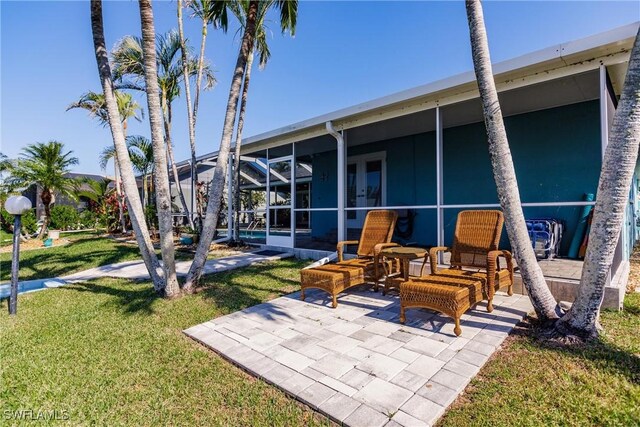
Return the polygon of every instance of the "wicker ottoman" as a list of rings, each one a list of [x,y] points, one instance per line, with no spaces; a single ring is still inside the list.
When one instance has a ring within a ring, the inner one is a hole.
[[[461,333],[460,318],[470,307],[483,300],[483,285],[482,281],[472,277],[466,279],[458,277],[454,279],[445,276],[429,275],[419,278],[412,279],[400,285],[400,299],[401,303],[400,314],[400,323],[406,323],[405,310],[409,308],[425,308],[434,310],[452,317],[455,322],[454,332],[458,337]]]
[[[337,308],[337,295],[348,288],[366,283],[365,278],[365,269],[363,266],[351,265],[327,264],[322,266],[301,270],[301,300],[305,300],[305,289],[310,288],[322,289],[332,295],[332,307]]]

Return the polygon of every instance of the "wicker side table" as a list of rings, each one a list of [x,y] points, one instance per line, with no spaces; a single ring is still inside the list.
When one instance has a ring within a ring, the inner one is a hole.
[[[409,279],[409,269],[410,261],[417,259],[423,259],[428,255],[428,251],[426,249],[415,247],[390,247],[382,250],[380,254],[387,259],[396,260],[400,261],[401,265],[400,273],[392,273],[388,270],[385,279],[383,294],[384,296],[389,290],[394,289],[399,290],[401,284]]]

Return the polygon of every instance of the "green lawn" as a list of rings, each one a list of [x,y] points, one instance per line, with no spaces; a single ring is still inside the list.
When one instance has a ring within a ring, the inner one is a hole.
[[[20,280],[26,280],[56,277],[107,264],[142,259],[137,245],[133,244],[118,242],[112,239],[102,236],[102,232],[86,231],[87,232],[61,233],[61,237],[70,240],[70,244],[63,246],[30,250],[21,250],[20,255]],[[11,252],[0,253],[0,281],[10,280]],[[176,257],[177,261],[193,259],[193,254],[176,250]],[[209,255],[209,259],[227,255],[229,251],[212,251]],[[155,253],[160,254],[159,249]]]
[[[10,233],[5,232],[4,230],[0,230],[0,246],[6,246],[11,244],[12,242],[12,234]]]
[[[68,410],[73,424],[146,425],[303,425],[328,424],[327,420],[289,398],[275,388],[251,377],[183,335],[180,330],[299,289],[299,270],[305,263],[291,259],[206,277],[202,292],[173,301],[156,298],[148,283],[136,284],[123,280],[105,279],[20,296],[17,318],[6,316],[7,302],[0,303],[0,403],[0,409]],[[536,326],[522,324],[477,376],[440,422],[442,426],[638,425],[640,415],[640,294],[628,294],[624,312],[605,311],[601,320],[607,332],[599,342],[572,349],[551,346],[538,339]]]
[[[604,311],[601,319],[606,333],[599,342],[573,349],[555,347],[543,343],[536,338],[538,330],[529,324],[519,329],[519,333],[508,338],[503,349],[490,360],[440,422],[440,426],[467,426],[471,424],[481,426],[548,426],[555,425],[578,426],[640,426],[640,321],[640,293],[627,294],[624,312]]]
[[[149,284],[136,284],[121,280],[106,279],[20,296],[17,318],[8,318],[6,301],[0,304],[0,355],[2,374],[0,396],[1,410],[30,409],[68,411],[71,424],[126,425],[239,425],[252,426],[329,424],[325,420],[262,381],[256,380],[182,334],[181,330],[210,319],[296,290],[301,262],[287,260],[208,277],[202,291],[195,295],[172,301],[156,298]]]
[[[100,236],[94,232],[84,232],[82,233],[63,233],[61,237],[67,238],[73,242],[68,245],[43,249],[25,250],[20,252],[20,280],[25,280],[55,277],[107,264],[124,261],[141,259],[137,245],[121,243]],[[0,253],[0,280],[10,280],[10,274],[11,252]]]

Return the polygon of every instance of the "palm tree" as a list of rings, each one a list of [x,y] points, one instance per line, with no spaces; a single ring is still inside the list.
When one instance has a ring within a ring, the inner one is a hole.
[[[133,166],[137,173],[141,175],[143,180],[142,189],[142,198],[145,199],[145,195],[146,193],[150,199],[151,196],[149,177],[153,175],[154,167],[155,163],[153,153],[153,146],[150,141],[146,137],[138,135],[127,137],[127,142]]]
[[[99,207],[101,212],[106,215],[108,209],[107,206],[107,197],[109,197],[114,190],[110,187],[110,180],[106,179],[99,180],[85,179],[83,182],[87,188],[80,190],[78,194],[79,196],[84,197],[96,203]],[[109,227],[108,221],[105,221],[106,226]]]
[[[178,296],[180,292],[175,269],[175,250],[173,240],[173,225],[170,186],[167,165],[167,149],[170,145],[170,141],[165,141],[163,134],[163,119],[158,71],[158,64],[156,56],[154,19],[150,0],[140,0],[139,5],[141,24],[144,79],[146,91],[154,159],[157,169],[154,175],[155,183],[156,201],[165,284],[164,295],[170,298]]]
[[[31,144],[24,148],[20,157],[15,165],[10,168],[11,175],[7,180],[12,187],[28,187],[32,185],[40,186],[40,197],[44,207],[45,216],[44,223],[37,238],[43,238],[51,218],[51,206],[55,201],[56,195],[63,195],[77,201],[78,181],[67,176],[70,171],[70,167],[78,164],[78,158],[73,156],[71,151],[64,152],[64,144],[57,141],[50,141],[46,143]]]
[[[141,197],[143,210],[148,201],[146,195],[150,195],[148,182],[149,175],[153,173],[154,165],[153,150],[151,142],[146,137],[139,135],[132,135],[126,137],[127,146],[133,169],[137,174],[142,176],[142,193]],[[103,149],[99,156],[99,166],[104,170],[110,160],[114,159],[115,155],[115,150],[113,146],[108,146]]]
[[[68,106],[67,111],[74,108],[80,108],[89,111],[90,116],[97,118],[103,126],[108,126],[108,115],[105,102],[104,95],[90,91],[82,95],[78,101]],[[126,137],[127,123],[130,117],[140,122],[144,114],[142,108],[133,98],[130,94],[116,90],[114,93],[124,133]],[[119,217],[123,233],[126,233],[126,224],[124,216],[124,203],[119,176],[120,172],[117,158],[113,150],[115,185],[118,203]],[[101,168],[106,169],[106,165]]]
[[[469,26],[474,67],[483,108],[485,125],[487,130],[489,149],[494,177],[496,183],[499,201],[505,216],[505,224],[513,252],[518,264],[524,285],[540,321],[545,322],[555,321],[562,314],[551,293],[535,256],[527,230],[521,204],[515,171],[493,76],[488,43],[481,4],[479,0],[466,0],[466,7]]]
[[[576,298],[570,310],[556,324],[557,329],[564,333],[573,333],[586,338],[597,337],[600,328],[598,320],[605,287],[622,227],[640,144],[640,29],[634,43],[622,92],[614,117],[608,144],[606,148],[601,172],[587,250],[581,276],[581,284]]]
[[[227,27],[226,8],[222,5],[223,14],[218,14],[216,9],[220,7],[220,2],[205,0],[195,0],[190,2],[189,6],[193,9],[194,13],[202,19],[202,30],[200,52],[197,65],[196,87],[195,98],[192,108],[190,83],[189,78],[192,74],[191,65],[188,56],[188,51],[184,34],[183,21],[183,0],[178,0],[177,4],[178,26],[185,93],[187,108],[189,138],[191,153],[191,163],[190,167],[191,177],[191,186],[194,191],[198,181],[195,137],[196,121],[205,60],[204,56],[208,25],[211,23],[216,27],[221,27],[226,32]],[[201,210],[197,208],[198,218],[198,228],[202,227],[202,219]]]
[[[230,89],[218,157],[209,191],[208,203],[199,243],[183,289],[187,292],[192,292],[201,276],[210,245],[213,239],[221,205],[221,198],[225,184],[230,147],[244,72],[249,55],[253,49],[260,1],[251,0],[248,5],[240,50],[238,54]],[[280,10],[280,25],[283,32],[288,31],[293,35],[295,31],[297,16],[297,0],[278,0],[270,3],[270,7]]]
[[[175,182],[183,209],[192,226],[191,218],[180,182],[175,161],[171,139],[172,103],[180,94],[180,85],[184,80],[180,58],[177,55],[181,46],[179,33],[173,30],[165,34],[157,36],[155,51],[157,60],[158,80],[163,118],[164,135],[166,140],[167,153]],[[120,88],[139,90],[145,90],[142,42],[140,38],[132,36],[127,36],[118,43],[113,51],[114,71],[116,78],[122,81]],[[204,75],[206,79],[205,89],[211,89],[215,83],[215,78],[208,64],[204,69]],[[197,62],[190,54],[187,61],[189,65],[191,76],[195,76]]]
[[[233,160],[233,200],[235,215],[233,241],[240,245],[240,189],[239,185],[240,169],[240,154],[242,142],[242,137],[250,79],[254,56],[254,51],[257,50],[260,56],[259,69],[264,69],[270,57],[270,52],[267,41],[265,22],[266,15],[273,1],[261,1],[259,5],[256,22],[256,34],[254,42],[254,48],[251,49],[245,66],[238,122],[237,126]],[[228,6],[244,28],[246,23],[246,16],[247,14],[246,3],[232,2]]]
[[[107,114],[115,149],[118,157],[124,189],[127,199],[130,217],[140,251],[156,291],[161,292],[165,288],[164,280],[161,274],[160,266],[152,244],[139,197],[136,181],[126,143],[117,103],[115,98],[110,65],[104,37],[102,10],[102,0],[91,0],[90,6],[91,10],[91,22],[94,46],[97,65],[107,109]]]

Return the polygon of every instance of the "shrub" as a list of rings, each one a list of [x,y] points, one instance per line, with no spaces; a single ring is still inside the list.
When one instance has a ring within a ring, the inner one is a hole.
[[[36,219],[35,214],[33,209],[22,215],[22,228],[24,233],[29,234],[33,234],[37,229]],[[13,229],[14,215],[9,214],[6,210],[2,209],[1,214],[1,223],[3,231],[8,233],[12,233]]]
[[[98,215],[90,210],[87,209],[79,213],[79,221],[82,228],[95,228],[98,224]]]
[[[77,211],[74,207],[66,205],[55,205],[51,210],[51,220],[49,228],[53,229],[66,230],[76,228],[80,220],[80,217]]]

